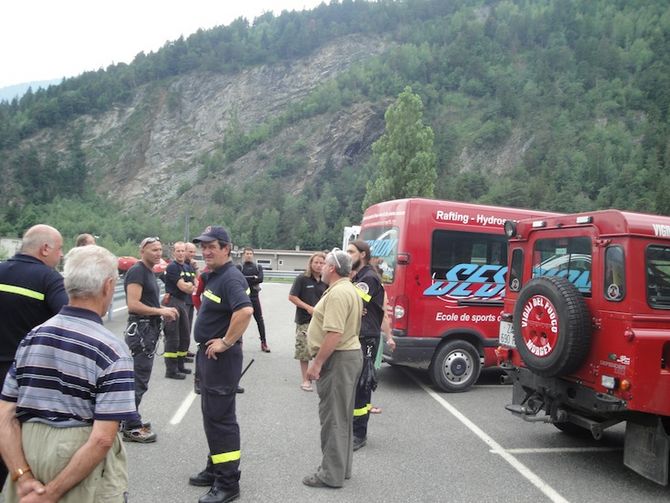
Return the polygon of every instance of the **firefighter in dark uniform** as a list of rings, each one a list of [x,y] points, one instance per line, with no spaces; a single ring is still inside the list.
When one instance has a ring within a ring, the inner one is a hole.
[[[14,360],[16,351],[21,341],[30,330],[58,313],[62,307],[68,303],[68,297],[64,287],[63,277],[54,269],[58,264],[62,256],[63,238],[55,228],[41,224],[32,227],[24,233],[20,251],[8,260],[0,264],[0,341],[0,388]],[[0,458],[0,492],[4,484],[7,473],[5,465]]]
[[[167,267],[165,273],[166,305],[177,309],[179,315],[174,321],[166,321],[164,326],[165,344],[164,358],[166,367],[165,378],[178,379],[184,379],[186,374],[190,374],[191,370],[184,365],[190,343],[190,320],[187,309],[186,299],[190,297],[194,289],[194,277],[192,277],[192,269],[185,263],[186,253],[186,247],[184,242],[176,242],[173,246],[173,260]]]
[[[242,368],[242,347],[240,339],[248,326],[254,310],[248,295],[247,282],[242,274],[233,264],[230,256],[231,244],[228,234],[223,227],[210,226],[192,242],[201,244],[203,257],[210,270],[202,297],[202,302],[195,324],[194,337],[199,346],[195,360],[199,372],[202,401],[201,405],[204,427],[209,449],[206,469],[189,478],[189,484],[197,486],[211,486],[210,491],[199,499],[199,503],[221,503],[231,501],[239,497],[240,434],[235,411],[236,391]]]
[[[264,279],[262,266],[254,262],[254,253],[253,249],[249,247],[245,247],[243,251],[243,263],[237,266],[247,280],[250,292],[249,294],[254,311],[253,315],[258,327],[261,345],[261,351],[268,353],[271,352],[267,344],[266,337],[265,326],[259,296],[261,289],[260,284]]]
[[[368,422],[370,413],[372,391],[376,386],[376,381],[374,375],[374,362],[380,340],[381,327],[384,316],[384,289],[378,274],[369,264],[370,256],[370,246],[364,240],[357,240],[350,243],[347,248],[347,252],[352,259],[352,270],[355,274],[352,279],[359,295],[362,299],[364,308],[361,323],[361,331],[359,337],[364,359],[364,364],[359,383],[356,390],[354,410],[353,438],[353,451],[358,450],[366,444]]]

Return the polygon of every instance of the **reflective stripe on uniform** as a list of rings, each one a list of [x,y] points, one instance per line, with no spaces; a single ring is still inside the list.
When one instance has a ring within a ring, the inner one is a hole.
[[[175,352],[164,352],[163,354],[164,358],[177,358],[179,355],[179,353]]]
[[[370,404],[367,405],[361,408],[356,409],[355,408],[353,413],[354,417],[358,417],[366,415],[369,411],[371,407]]]
[[[42,301],[45,299],[45,294],[32,290],[25,288],[12,285],[4,284],[0,284],[0,292],[4,292],[9,293],[20,295]]]
[[[203,295],[210,300],[217,303],[221,303],[221,298],[217,296],[208,289],[206,289]]]
[[[188,353],[187,351],[179,351],[176,353],[178,357],[186,357]]]
[[[366,293],[358,287],[354,285],[355,287],[356,293],[360,296],[362,300],[368,303],[371,301],[372,297],[367,293]]]
[[[240,450],[217,454],[211,455],[211,459],[213,464],[219,464],[227,462],[236,461],[240,459],[241,455]]]

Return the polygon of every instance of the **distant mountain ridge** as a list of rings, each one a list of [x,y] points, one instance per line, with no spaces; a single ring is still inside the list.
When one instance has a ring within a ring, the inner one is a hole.
[[[15,98],[20,99],[31,87],[33,91],[37,91],[40,88],[46,89],[52,85],[57,85],[61,83],[63,79],[54,79],[52,80],[36,81],[17,84],[0,88],[0,101],[11,101]]]

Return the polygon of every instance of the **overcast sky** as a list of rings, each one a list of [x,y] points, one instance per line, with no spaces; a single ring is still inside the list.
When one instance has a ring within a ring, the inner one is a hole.
[[[310,9],[320,4],[323,0],[53,0],[1,0],[0,5],[0,87],[29,82],[57,79],[79,75],[85,71],[105,68],[113,63],[130,62],[137,53],[155,51],[167,41],[190,35],[200,28],[206,29],[219,25],[226,25],[242,15],[251,21],[265,12],[272,11],[277,15],[283,10],[297,10]]]

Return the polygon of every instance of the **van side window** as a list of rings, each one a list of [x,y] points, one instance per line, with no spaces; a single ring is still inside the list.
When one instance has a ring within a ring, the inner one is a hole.
[[[624,252],[622,246],[610,246],[606,248],[605,257],[604,293],[606,300],[615,301],[620,301],[624,299],[626,289]]]
[[[670,309],[670,247],[656,245],[648,246],[646,251],[647,291],[647,297],[649,305],[653,308],[662,309]]]
[[[486,234],[435,230],[432,235],[431,252],[431,279],[446,279],[448,272],[456,266],[464,264],[491,265],[505,267],[507,262],[507,245],[505,236]],[[495,267],[488,272],[492,275],[495,271]]]
[[[565,277],[578,288],[581,293],[587,296],[591,295],[592,288],[591,281],[591,266],[592,262],[591,241],[589,237],[578,237],[574,238],[543,239],[536,241],[533,251],[533,260],[532,277],[547,276]]]
[[[523,249],[514,249],[512,253],[511,269],[509,273],[508,281],[508,285],[511,291],[519,292],[523,285],[522,280],[523,254]]]

